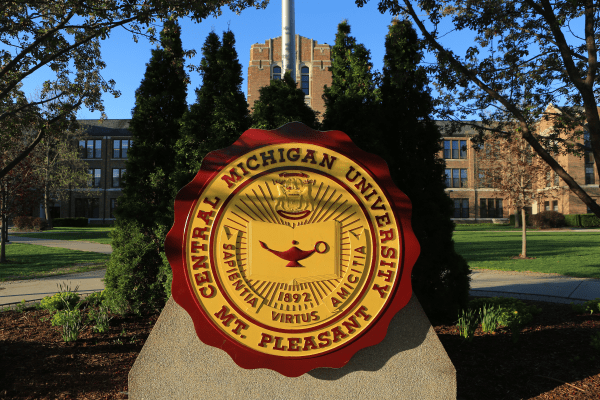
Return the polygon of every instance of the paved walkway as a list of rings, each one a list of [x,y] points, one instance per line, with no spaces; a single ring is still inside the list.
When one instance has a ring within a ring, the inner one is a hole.
[[[529,273],[482,270],[473,270],[470,295],[488,297],[492,296],[513,297],[522,299],[562,303],[579,303],[600,297],[600,279],[573,278],[555,274]],[[105,274],[105,270],[97,270],[84,273],[71,274],[54,277],[17,281],[0,282],[0,306],[4,306],[17,303],[24,299],[28,301],[38,300],[59,291],[58,284],[67,284],[72,288],[79,286],[79,293],[89,293],[105,289],[102,280]],[[96,252],[107,254],[112,252],[110,245],[85,242],[24,238],[9,236],[9,240],[14,243],[24,243],[55,247],[62,247],[76,250]]]

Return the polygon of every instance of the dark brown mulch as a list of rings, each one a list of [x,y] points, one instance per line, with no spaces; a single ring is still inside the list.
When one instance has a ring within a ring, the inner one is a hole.
[[[437,325],[435,329],[457,370],[458,398],[466,400],[525,399],[600,399],[600,352],[590,346],[591,334],[600,330],[600,316],[575,314],[567,305],[531,302],[544,310],[521,334],[517,343],[512,342],[510,332],[502,330],[494,335],[477,332],[472,342],[464,342],[455,326]],[[10,311],[0,313],[0,399],[127,399],[127,375],[159,314],[140,317],[116,318],[112,320],[110,332],[103,334],[92,332],[90,328],[85,329],[77,342],[68,344],[62,341],[59,328],[50,326],[48,311],[33,310],[24,312]]]

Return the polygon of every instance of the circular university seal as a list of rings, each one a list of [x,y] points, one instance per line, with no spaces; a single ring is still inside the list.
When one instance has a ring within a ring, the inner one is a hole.
[[[173,297],[191,316],[201,342],[225,350],[242,368],[269,368],[289,377],[298,376],[318,367],[342,368],[358,350],[382,341],[392,318],[411,298],[411,270],[419,253],[419,245],[410,226],[411,201],[392,183],[386,163],[379,157],[365,152],[354,145],[346,134],[339,131],[319,132],[299,123],[292,123],[271,131],[249,129],[231,147],[210,153],[193,181],[180,191],[175,201],[175,222],[166,239],[167,255],[173,270]]]

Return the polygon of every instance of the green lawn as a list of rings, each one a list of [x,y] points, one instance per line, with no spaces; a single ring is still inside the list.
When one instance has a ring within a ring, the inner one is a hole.
[[[19,234],[15,234],[15,236],[61,240],[69,240],[95,242],[102,244],[110,244],[111,240],[109,237],[109,233],[115,228],[111,227],[87,227],[83,228],[63,227],[58,227],[51,230],[40,232],[35,232]]]
[[[456,250],[465,258],[472,269],[486,269],[516,271],[529,271],[547,273],[556,273],[568,276],[581,277],[600,278],[600,232],[592,231],[588,232],[556,231],[551,232],[535,231],[527,232],[527,256],[536,258],[531,260],[514,260],[510,257],[518,256],[521,251],[521,232],[454,231],[454,238],[456,245]]]
[[[483,224],[456,224],[455,231],[504,231],[519,230],[522,228],[515,228],[514,225],[504,224],[500,224],[487,223]],[[533,228],[528,228],[528,230]]]
[[[35,278],[60,274],[78,272],[84,272],[93,269],[103,268],[105,263],[108,259],[109,255],[99,253],[87,252],[34,245],[13,243],[6,246],[6,256],[9,262],[5,264],[0,264],[0,281]]]

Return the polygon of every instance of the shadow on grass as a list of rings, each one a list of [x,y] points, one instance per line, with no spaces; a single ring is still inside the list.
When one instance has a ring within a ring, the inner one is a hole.
[[[89,252],[24,244],[11,244],[7,246],[6,255],[9,263],[0,264],[0,279],[13,279],[16,277],[24,278],[38,276],[49,273],[58,269],[77,266],[84,267],[93,264],[103,263],[107,261],[109,256],[104,254]]]

